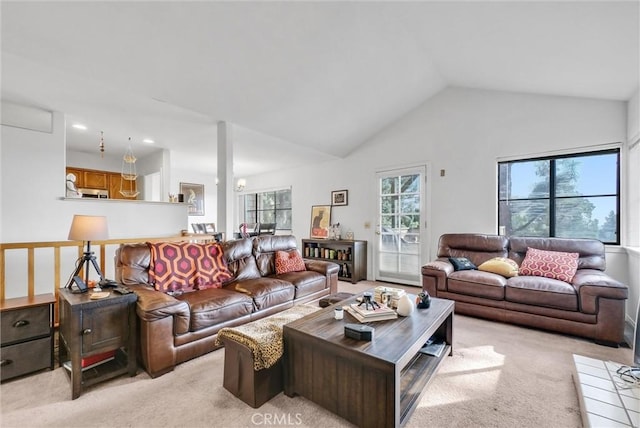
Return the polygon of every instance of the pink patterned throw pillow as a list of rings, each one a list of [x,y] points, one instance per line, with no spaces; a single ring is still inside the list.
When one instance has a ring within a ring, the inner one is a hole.
[[[519,269],[519,275],[526,276],[538,276],[556,279],[567,282],[571,281],[577,271],[579,254],[575,253],[539,250],[534,248],[528,248],[524,259]]]
[[[275,264],[276,274],[281,274],[291,272],[305,271],[306,269],[304,262],[301,256],[296,249],[288,252],[284,251],[276,251],[275,258]]]

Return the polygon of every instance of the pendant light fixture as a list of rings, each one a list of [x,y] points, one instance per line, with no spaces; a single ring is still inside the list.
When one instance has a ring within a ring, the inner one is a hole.
[[[103,135],[103,131],[101,131],[101,134],[99,142],[99,149],[101,153],[101,158],[105,157],[104,156],[105,147]]]
[[[129,136],[129,146],[123,157],[120,192],[121,195],[128,198],[135,198],[140,193],[137,189],[137,184],[136,160],[137,160],[133,154],[131,146],[131,139]]]

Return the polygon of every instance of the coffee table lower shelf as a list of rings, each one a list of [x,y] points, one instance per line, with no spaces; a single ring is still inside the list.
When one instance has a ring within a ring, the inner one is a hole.
[[[419,352],[401,372],[400,403],[400,424],[403,425],[411,414],[420,400],[427,386],[443,361],[445,357],[450,355],[451,349],[450,345],[447,344],[440,356],[430,356]]]

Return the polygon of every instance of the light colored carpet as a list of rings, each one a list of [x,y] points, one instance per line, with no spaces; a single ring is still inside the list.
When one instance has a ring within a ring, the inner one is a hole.
[[[408,423],[408,427],[578,427],[582,426],[576,390],[572,380],[572,353],[630,364],[632,351],[627,348],[614,349],[597,345],[587,340],[457,315],[454,321],[454,355],[446,359]],[[6,382],[0,386],[0,426],[5,427],[239,427],[266,426],[339,427],[351,426],[347,422],[301,397],[290,398],[281,393],[260,408],[254,410],[222,388],[224,350],[219,350],[180,365],[174,371],[153,380],[142,370],[133,378],[123,376],[90,388],[75,400],[71,400],[70,381],[62,368]],[[359,291],[373,284],[364,282],[355,286],[341,283],[341,291]]]

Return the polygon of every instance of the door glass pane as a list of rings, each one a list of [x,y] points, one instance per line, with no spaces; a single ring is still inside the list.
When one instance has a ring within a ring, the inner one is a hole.
[[[384,195],[390,194],[394,194],[398,193],[398,177],[389,177],[381,180],[381,194]]]
[[[401,177],[401,192],[404,193],[419,192],[420,188],[419,175],[406,175]]]
[[[419,281],[421,261],[420,227],[422,204],[422,173],[399,173],[395,175],[379,175],[379,186],[380,190],[379,203],[379,238],[377,248],[377,277],[391,281],[418,285]]]
[[[383,196],[381,203],[381,210],[382,214],[393,214],[397,212],[398,206],[398,196]]]

